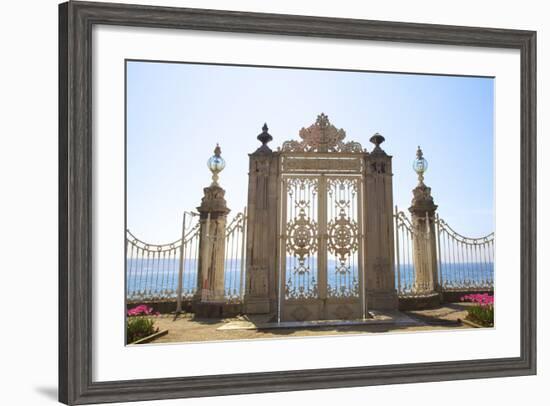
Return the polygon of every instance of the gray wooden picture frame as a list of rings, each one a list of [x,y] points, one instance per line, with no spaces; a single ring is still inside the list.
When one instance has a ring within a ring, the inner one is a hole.
[[[287,15],[81,2],[69,2],[59,5],[59,401],[68,404],[78,404],[208,396],[434,381],[526,375],[536,374],[536,32],[515,30],[450,26]],[[521,356],[509,358],[324,369],[139,380],[96,382],[92,380],[92,154],[92,28],[94,24],[300,36],[517,49],[521,55],[521,147],[520,151],[521,185],[521,310]]]

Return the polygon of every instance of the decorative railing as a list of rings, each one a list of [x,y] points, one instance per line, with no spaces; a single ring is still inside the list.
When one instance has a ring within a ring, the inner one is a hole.
[[[414,260],[413,241],[414,229],[410,221],[403,212],[397,211],[397,207],[394,217],[395,221],[395,266],[396,286],[398,294],[411,294],[416,292],[416,284]]]
[[[442,219],[436,214],[434,221],[436,268],[436,275],[434,275],[434,286],[441,291],[462,291],[489,290],[493,289],[494,277],[494,233],[478,238],[465,237],[454,230]],[[431,227],[416,229],[407,216],[396,208],[394,216],[395,224],[395,267],[396,287],[399,295],[403,296],[420,294],[427,288],[418,284],[416,276],[418,264],[415,264],[415,250],[423,250],[426,255],[433,255],[430,233]]]
[[[224,275],[225,295],[227,299],[235,301],[242,299],[244,292],[245,257],[246,235],[246,207],[243,212],[237,214],[226,228],[225,258],[224,269]]]
[[[484,289],[492,289],[494,281],[494,233],[478,238],[465,237],[455,231],[442,219],[437,216],[436,220],[438,251],[439,284],[443,290]]]
[[[144,242],[136,237],[127,229],[126,238],[127,253],[126,260],[126,295],[128,300],[133,301],[175,298],[178,291],[180,263],[182,267],[181,292],[182,297],[189,297],[193,295],[196,289],[196,285],[199,242],[199,224],[197,221],[185,234],[182,245],[182,239],[166,244],[152,244]]]
[[[192,298],[197,290],[200,224],[194,216],[190,216],[191,224],[184,224],[182,233],[183,238],[167,244],[155,244],[147,243],[134,236],[129,229],[126,233],[126,299],[131,302],[176,299],[180,307],[181,300]],[[225,260],[225,295],[228,301],[240,300],[244,291],[245,253],[246,211],[237,214],[226,227]]]

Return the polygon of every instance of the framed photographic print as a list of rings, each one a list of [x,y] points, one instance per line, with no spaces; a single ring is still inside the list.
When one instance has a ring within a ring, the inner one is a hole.
[[[60,311],[60,402],[75,404],[237,394],[536,374],[536,158],[536,32],[528,31],[68,1],[59,7]]]

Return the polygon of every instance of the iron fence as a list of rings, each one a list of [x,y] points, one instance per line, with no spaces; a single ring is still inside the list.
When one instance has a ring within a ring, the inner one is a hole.
[[[408,218],[404,213],[397,210],[394,216],[395,224],[395,264],[396,286],[398,294],[402,295],[415,293],[415,272],[414,263],[413,240],[413,228],[412,224]]]
[[[454,230],[442,219],[436,216],[438,252],[439,284],[443,290],[493,289],[494,281],[494,232],[479,238],[465,237]]]
[[[466,237],[458,233],[453,229],[442,219],[436,214],[434,221],[437,268],[435,287],[442,291],[459,291],[492,290],[494,283],[494,232],[479,238]],[[430,233],[431,228],[417,230],[404,212],[400,211],[396,208],[394,216],[395,224],[395,267],[396,285],[398,294],[402,296],[419,294],[425,287],[418,285],[416,279],[415,248],[431,253]],[[426,244],[422,247],[415,247],[414,242],[416,237],[416,244]]]
[[[189,299],[195,294],[197,287],[200,224],[195,216],[191,216],[190,223],[182,226],[182,238],[167,244],[153,244],[142,241],[128,229],[126,235],[126,296],[128,301],[133,302],[149,300],[177,300],[180,308],[182,300]],[[444,291],[488,290],[493,288],[494,280],[494,233],[478,238],[465,237],[457,232],[438,216],[435,216],[435,234],[437,262],[437,287]],[[246,222],[247,218],[246,209],[228,222],[225,233],[225,244],[224,279],[225,296],[228,301],[241,301],[244,293],[245,269]],[[416,229],[405,213],[396,209],[394,216],[395,224],[395,251],[396,287],[399,295],[404,296],[417,294],[423,288],[416,283],[416,268],[414,258],[414,237],[420,233],[429,233],[429,228],[424,231]],[[430,248],[427,234],[417,241],[426,241],[426,249]]]
[[[153,244],[144,242],[135,236],[129,229],[126,233],[126,297],[129,302],[176,299],[180,309],[182,300],[193,298],[197,290],[200,224],[195,216],[190,216],[190,224],[186,224],[185,215],[182,230],[182,238],[167,244]],[[246,210],[236,215],[226,227],[225,256],[225,297],[229,301],[241,300],[244,290],[245,254]]]
[[[237,214],[226,228],[225,256],[224,267],[224,277],[225,297],[229,300],[235,301],[242,299],[244,292],[245,257],[246,235],[246,207],[243,212]]]

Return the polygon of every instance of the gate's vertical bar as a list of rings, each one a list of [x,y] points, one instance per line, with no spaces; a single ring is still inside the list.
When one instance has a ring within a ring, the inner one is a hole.
[[[244,294],[244,285],[245,271],[245,267],[246,257],[245,259],[246,252],[245,248],[246,242],[246,237],[247,215],[247,207],[245,206],[243,210],[242,225],[242,229],[241,252],[240,275],[239,286],[239,295],[242,301]]]
[[[480,282],[482,273],[480,270],[479,254],[478,246],[476,241],[474,241],[473,244],[473,251],[474,271],[475,285],[478,289],[480,286]]]
[[[400,251],[399,240],[399,215],[398,207],[396,204],[395,209],[395,238],[396,254],[397,288],[398,296],[401,292],[401,280],[399,251]]]
[[[279,231],[279,243],[280,257],[278,281],[278,295],[277,318],[277,322],[280,323],[282,315],[283,291],[283,275],[285,272],[284,279],[286,284],[286,239],[285,235],[286,231],[286,221],[287,223],[286,215],[288,199],[287,194],[287,181],[284,177],[280,183],[280,203],[279,208],[280,212]]]
[[[438,285],[439,285],[437,289],[442,290],[443,282],[442,274],[441,253],[440,229],[439,222],[439,215],[437,212],[435,215],[436,233],[437,251],[438,273],[438,280],[439,278]]]
[[[486,282],[485,284],[488,288],[490,285],[490,276],[492,273],[491,266],[489,263],[489,244],[486,240],[483,243],[483,262],[485,265],[485,274]]]
[[[363,186],[363,176],[356,181],[359,183],[357,201],[357,206],[359,230],[359,241],[358,260],[360,268],[360,272],[358,272],[359,283],[360,289],[360,297],[362,313],[362,318],[365,319],[367,318],[366,300],[366,296],[364,272],[365,267],[364,260],[365,255],[364,254],[365,241],[364,234],[365,233],[364,226],[364,214],[363,209],[364,205],[363,200],[364,199],[363,194],[364,193]]]
[[[128,301],[130,294],[129,285],[129,280],[130,278],[132,261],[131,257],[133,253],[133,244],[130,244],[132,248],[131,247],[132,252],[130,254],[130,268],[128,265],[128,240],[127,231],[125,234],[125,253],[126,257],[125,262],[125,270],[126,268],[125,281],[126,301]]]
[[[432,232],[429,214],[427,210],[425,215],[426,231],[426,241],[427,247],[426,252],[428,256],[425,261],[429,265],[428,268],[431,272],[432,286],[428,287],[425,287],[425,289],[430,289],[437,290],[436,287],[437,281],[439,277],[438,274],[438,269],[436,269],[436,273],[434,275],[433,264],[434,264],[433,259],[433,255],[434,255],[432,243]],[[437,260],[435,265],[437,267]]]
[[[206,220],[206,226],[204,231],[200,237],[202,239],[204,235],[205,244],[198,243],[202,249],[199,249],[199,254],[204,258],[210,258],[212,247],[213,242],[213,238],[210,234],[211,220],[211,212],[208,212]],[[208,261],[203,260],[205,261],[201,261],[201,265],[200,274],[201,274],[200,287],[199,286],[201,300],[208,300],[210,297],[210,290],[211,288],[208,284]]]
[[[322,173],[319,178],[318,191],[318,234],[319,232],[318,240],[317,265],[318,297],[325,303],[327,296],[327,236],[327,177]],[[323,308],[321,318],[326,318],[327,306],[323,304]]]
[[[177,291],[176,296],[177,294],[177,299],[176,316],[180,314],[182,310],[182,287],[183,283],[184,261],[185,232],[186,218],[186,213],[185,210],[183,214],[182,235],[180,249],[179,261],[178,280]]]

